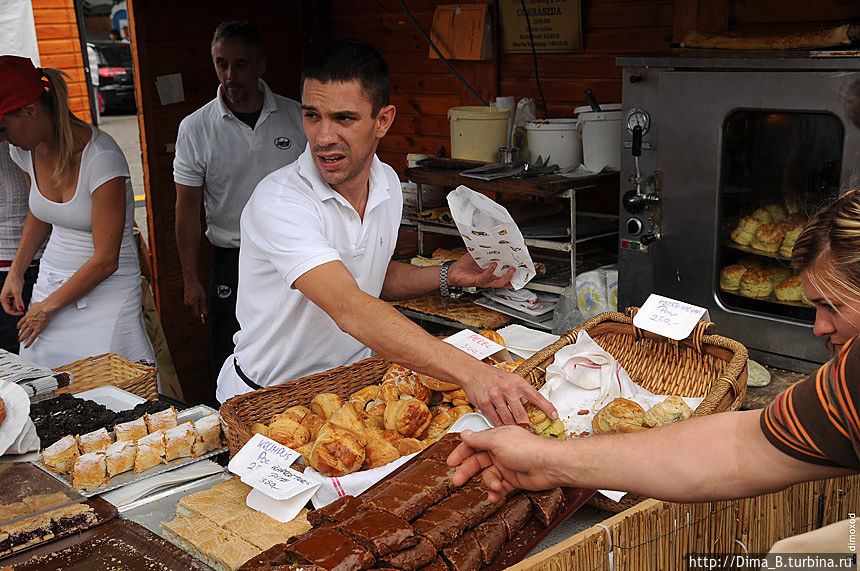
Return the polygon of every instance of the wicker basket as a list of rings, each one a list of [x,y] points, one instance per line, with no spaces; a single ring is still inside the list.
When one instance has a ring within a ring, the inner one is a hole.
[[[543,387],[547,365],[552,363],[555,353],[563,347],[574,343],[579,332],[586,331],[593,340],[616,358],[634,382],[654,393],[705,398],[692,414],[698,416],[738,409],[742,404],[746,391],[748,351],[737,341],[712,334],[713,323],[699,322],[690,336],[680,342],[636,328],[633,324],[633,317],[639,308],[628,308],[627,314],[608,312],[597,315],[565,334],[556,342],[535,354],[517,368],[516,373],[521,375],[538,388]],[[601,508],[618,512],[623,511],[645,499],[641,496],[626,496],[618,503],[597,494],[589,503]]]
[[[258,422],[268,424],[272,416],[294,405],[308,405],[315,396],[323,392],[333,393],[345,399],[358,390],[372,384],[378,384],[391,363],[380,357],[372,357],[350,365],[307,376],[298,380],[258,390],[230,398],[220,408],[221,417],[227,426],[227,434],[231,458],[253,437],[251,426]]]
[[[112,385],[146,399],[158,399],[157,380],[157,368],[134,363],[117,354],[108,353],[101,355],[87,358],[53,369],[58,372],[69,372],[72,376],[72,385],[55,390],[55,394],[69,393],[74,394],[87,390],[107,385]]]

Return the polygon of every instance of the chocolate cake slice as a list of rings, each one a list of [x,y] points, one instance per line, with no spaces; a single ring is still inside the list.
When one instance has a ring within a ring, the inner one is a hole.
[[[374,556],[359,544],[329,527],[319,527],[307,532],[294,542],[288,545],[285,551],[285,563],[312,564],[318,565],[332,571],[360,571],[371,568],[375,561]]]
[[[448,466],[445,461],[432,458],[426,458],[410,465],[397,476],[399,480],[425,488],[430,494],[434,501],[437,502],[443,499],[456,488],[450,478],[457,468]]]
[[[427,490],[421,487],[398,481],[394,481],[384,488],[384,493],[378,493],[364,499],[363,509],[374,508],[388,512],[405,520],[412,521],[433,504],[433,498]]]
[[[383,557],[397,551],[416,545],[419,541],[419,537],[408,522],[387,512],[375,509],[369,509],[363,511],[342,523],[335,526],[335,530],[349,537],[370,551],[377,557]]]
[[[342,522],[354,516],[363,502],[355,497],[350,495],[346,495],[321,508],[308,512],[307,517],[310,524],[317,527],[324,523],[337,523]]]
[[[442,437],[442,438],[422,452],[422,458],[432,458],[446,462],[447,458],[454,449],[459,445],[461,441],[458,433],[448,433]]]
[[[477,571],[482,566],[482,553],[479,545],[477,541],[471,534],[467,534],[454,543],[442,550],[442,555],[448,566],[451,571]]]
[[[560,487],[542,492],[525,492],[526,496],[533,505],[535,512],[535,518],[545,526],[552,522],[561,510],[564,502],[564,495]]]
[[[500,510],[498,514],[506,528],[508,540],[513,538],[531,517],[533,510],[531,502],[521,493],[510,498]]]
[[[437,556],[435,559],[420,569],[420,571],[448,571],[448,566],[444,561],[441,556]]]
[[[413,522],[414,530],[429,540],[438,550],[459,538],[467,527],[468,523],[464,517],[456,512],[436,506],[432,506],[420,517]]]
[[[469,527],[476,525],[494,513],[505,503],[504,499],[494,502],[489,500],[489,490],[478,480],[474,479],[437,504],[439,508],[457,512],[465,518]]]
[[[466,535],[472,536],[477,542],[481,551],[481,556],[482,560],[485,564],[489,564],[499,551],[507,539],[507,528],[501,516],[497,513],[469,531]]]
[[[430,541],[422,537],[417,545],[407,549],[399,551],[380,560],[380,566],[387,566],[398,569],[409,571],[420,568],[433,560],[437,555],[436,549]]]

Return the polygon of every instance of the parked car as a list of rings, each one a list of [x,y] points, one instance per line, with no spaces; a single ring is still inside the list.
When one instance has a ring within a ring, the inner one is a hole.
[[[128,111],[136,110],[135,92],[132,59],[130,45],[125,43],[107,41],[109,42],[91,42],[87,44],[89,54],[91,47],[96,57],[98,69],[98,84],[99,112]]]

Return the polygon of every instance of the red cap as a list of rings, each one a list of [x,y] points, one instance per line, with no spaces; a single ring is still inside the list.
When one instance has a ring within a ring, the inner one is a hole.
[[[2,55],[0,59],[0,124],[5,113],[10,112],[32,103],[42,94],[46,86],[51,86],[48,82],[42,80],[42,72],[35,67],[29,58],[9,55]]]

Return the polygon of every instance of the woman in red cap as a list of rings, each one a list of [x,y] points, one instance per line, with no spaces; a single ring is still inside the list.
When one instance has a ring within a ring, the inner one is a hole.
[[[12,158],[30,181],[29,211],[17,252],[0,295],[3,308],[9,314],[23,316],[18,323],[22,357],[50,368],[106,352],[117,353],[133,361],[155,358],[145,331],[140,305],[141,286],[139,264],[132,236],[133,200],[128,164],[113,138],[75,117],[69,109],[67,85],[60,70],[35,68],[29,59],[15,56],[0,56],[0,141],[9,140]],[[29,309],[22,302],[23,275],[36,250],[48,238]]]

